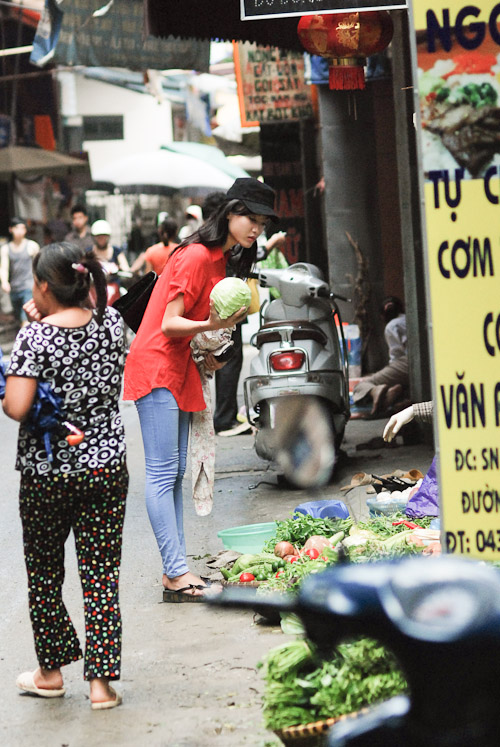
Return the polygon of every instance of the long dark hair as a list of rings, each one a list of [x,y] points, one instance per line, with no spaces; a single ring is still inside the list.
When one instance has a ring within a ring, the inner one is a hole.
[[[191,244],[199,243],[209,248],[213,248],[223,246],[227,239],[229,231],[228,218],[229,212],[238,215],[249,215],[253,214],[240,200],[227,200],[193,233],[182,241],[172,252],[170,256],[175,252]],[[250,248],[246,249],[237,244],[231,250],[230,262],[235,275],[242,278],[247,278],[252,266],[255,262],[257,253],[257,241]]]
[[[92,278],[96,291],[97,299],[96,303],[97,319],[101,323],[107,303],[107,291],[105,275],[100,264],[93,251],[84,252],[77,246],[69,242],[60,242],[43,246],[33,259],[33,271],[37,280],[47,282],[49,289],[57,301],[64,307],[76,306],[82,308],[90,305],[89,294]],[[73,265],[77,265],[80,269],[76,269]]]

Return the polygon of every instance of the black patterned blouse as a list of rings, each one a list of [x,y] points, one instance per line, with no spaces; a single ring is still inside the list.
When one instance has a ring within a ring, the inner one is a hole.
[[[53,460],[49,461],[42,433],[31,433],[25,424],[21,423],[19,433],[16,466],[24,475],[70,473],[107,466],[116,466],[123,461],[125,454],[124,431],[118,407],[125,356],[123,321],[117,311],[108,306],[100,326],[94,316],[86,326],[74,328],[57,327],[45,322],[33,322],[18,332],[6,374],[37,379],[49,383],[54,393],[61,398],[64,420],[84,432],[85,437],[79,445],[69,446],[65,438],[71,432],[64,426],[60,426],[50,437]]]

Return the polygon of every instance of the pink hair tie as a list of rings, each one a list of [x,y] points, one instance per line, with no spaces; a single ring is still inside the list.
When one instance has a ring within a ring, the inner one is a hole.
[[[87,274],[89,270],[80,263],[72,263],[72,268],[78,272],[85,274]]]

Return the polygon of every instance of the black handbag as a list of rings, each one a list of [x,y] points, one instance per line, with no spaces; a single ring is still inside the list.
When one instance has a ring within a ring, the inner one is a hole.
[[[112,304],[115,309],[119,311],[125,322],[135,333],[139,328],[152,292],[158,278],[158,276],[154,271],[150,271],[131,286],[127,293],[122,296]]]

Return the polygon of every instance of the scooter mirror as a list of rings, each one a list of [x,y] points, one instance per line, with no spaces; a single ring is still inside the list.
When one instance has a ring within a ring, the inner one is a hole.
[[[276,460],[286,479],[298,488],[314,488],[327,484],[332,474],[335,462],[335,448],[331,420],[327,411],[317,399],[299,395],[284,398],[277,403],[273,443],[276,450]]]

